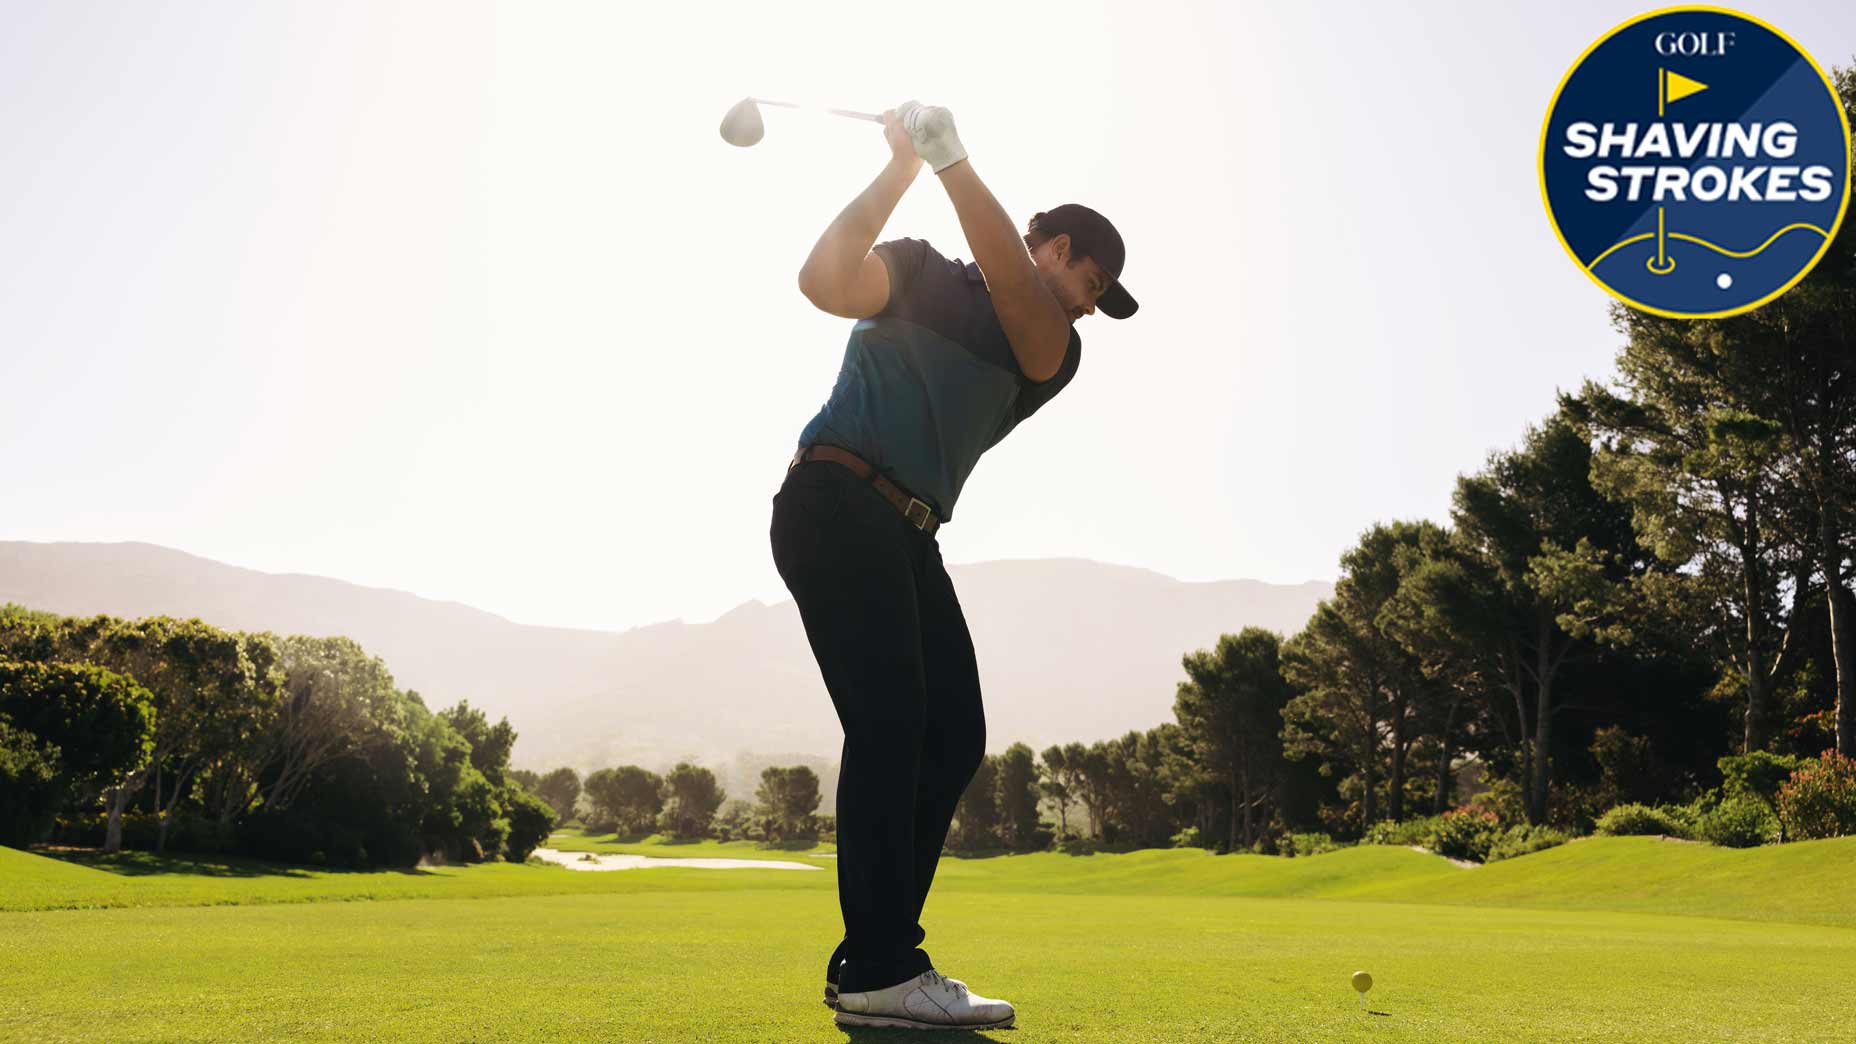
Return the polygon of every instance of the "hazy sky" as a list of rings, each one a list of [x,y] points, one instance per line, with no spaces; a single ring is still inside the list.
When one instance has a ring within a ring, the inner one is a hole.
[[[1536,142],[1552,90],[1580,51],[1615,23],[1655,6],[1629,3],[975,3],[792,5],[474,3],[7,3],[0,40],[0,540],[143,540],[262,570],[315,573],[465,602],[524,622],[614,628],[677,617],[706,621],[747,598],[787,598],[767,548],[770,502],[800,429],[829,395],[851,323],[814,310],[796,290],[796,272],[825,226],[879,171],[888,155],[878,126],[774,109],[761,145],[733,149],[717,135],[722,113],[747,94],[880,112],[910,97],[951,108],[973,167],[1017,221],[1064,201],[1097,207],[1124,233],[1136,317],[1082,319],[1083,365],[1067,390],[981,460],[940,540],[948,562],[1077,555],[1199,580],[1333,578],[1339,553],[1376,519],[1446,515],[1452,482],[1551,408],[1555,391],[1607,373],[1617,344],[1602,292],[1576,269],[1552,234],[1536,187]],[[1825,65],[1856,59],[1856,6],[1814,1],[1742,5],[1788,32]],[[925,167],[880,237],[921,236],[950,257],[972,258],[947,195]]]

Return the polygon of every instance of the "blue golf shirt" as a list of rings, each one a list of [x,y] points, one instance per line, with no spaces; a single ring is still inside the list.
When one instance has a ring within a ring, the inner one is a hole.
[[[950,521],[960,491],[980,456],[1071,381],[1080,363],[1080,338],[1073,325],[1060,370],[1047,381],[1035,382],[1023,374],[999,321],[978,264],[944,257],[924,240],[900,237],[872,247],[888,268],[890,300],[877,315],[855,321],[830,398],[800,433],[799,446],[825,442],[854,452],[894,482],[929,505],[943,522]]]

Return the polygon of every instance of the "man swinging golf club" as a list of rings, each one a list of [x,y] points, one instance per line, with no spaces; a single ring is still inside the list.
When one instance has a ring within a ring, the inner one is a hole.
[[[1075,321],[1100,309],[1115,319],[1132,315],[1138,305],[1118,281],[1125,260],[1122,238],[1100,213],[1072,203],[1035,215],[1023,236],[974,171],[946,109],[909,102],[881,114],[891,159],[874,181],[827,227],[799,273],[800,290],[817,308],[856,321],[830,398],[802,431],[773,506],[769,538],[776,567],[792,595],[845,735],[837,795],[838,883],[845,934],[827,963],[825,1000],[838,1024],[933,1029],[1013,1026],[1015,1008],[942,976],[922,948],[921,914],[957,804],[984,756],[985,724],[974,648],[936,539],[977,459],[1068,384],[1081,358]],[[919,238],[873,243],[924,161],[933,168],[953,204],[976,262],[951,261]]]

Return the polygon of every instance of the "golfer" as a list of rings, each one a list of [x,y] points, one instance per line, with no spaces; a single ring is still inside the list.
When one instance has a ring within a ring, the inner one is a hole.
[[[882,114],[891,158],[881,173],[825,230],[799,273],[800,290],[820,309],[855,321],[830,398],[804,428],[773,505],[770,536],[774,564],[794,599],[844,733],[837,797],[838,885],[845,935],[827,963],[825,998],[839,1024],[933,1029],[1008,1027],[1016,1016],[1011,1003],[974,994],[960,980],[943,978],[924,949],[920,917],[958,802],[984,756],[986,731],[974,648],[936,539],[978,458],[1070,383],[1078,368],[1081,341],[1072,324],[1095,311],[1126,319],[1138,305],[1118,281],[1125,260],[1122,238],[1100,213],[1073,203],[1036,214],[1023,236],[974,171],[946,109],[910,102]],[[975,261],[950,260],[921,239],[901,238],[872,244],[925,161],[932,167],[953,203]]]

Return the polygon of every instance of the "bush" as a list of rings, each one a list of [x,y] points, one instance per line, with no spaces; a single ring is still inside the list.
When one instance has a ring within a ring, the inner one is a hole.
[[[1383,821],[1373,824],[1362,840],[1362,844],[1417,846],[1448,858],[1483,861],[1501,829],[1497,814],[1488,810],[1466,807],[1434,816],[1398,821]]]
[[[1494,813],[1460,809],[1447,812],[1436,818],[1434,827],[1425,844],[1431,851],[1448,858],[1470,860],[1478,862],[1486,861],[1493,845],[1502,831],[1497,817]]]
[[[1777,818],[1763,802],[1749,795],[1742,794],[1717,801],[1698,800],[1691,808],[1695,836],[1699,839],[1718,846],[1741,848],[1758,846],[1778,839],[1779,827]]]
[[[525,862],[530,854],[546,840],[554,827],[556,819],[555,809],[547,801],[527,790],[516,786],[508,786],[504,793],[505,813],[509,822],[509,832],[504,842],[506,860],[515,863]]]
[[[1723,793],[1727,799],[1743,798],[1758,800],[1778,826],[1778,840],[1783,843],[1787,838],[1786,824],[1778,806],[1778,793],[1782,785],[1799,769],[1808,763],[1808,759],[1762,751],[1754,751],[1746,754],[1721,757],[1716,763],[1723,776]]]
[[[1436,830],[1440,817],[1432,816],[1397,821],[1383,820],[1372,824],[1362,839],[1362,844],[1430,847],[1430,841]]]
[[[1172,847],[1179,848],[1196,847],[1201,848],[1208,847],[1199,828],[1195,825],[1187,827],[1172,835],[1171,842]]]
[[[1280,845],[1281,854],[1288,856],[1309,856],[1337,850],[1346,847],[1324,833],[1316,832],[1287,834]]]
[[[1512,858],[1564,844],[1572,838],[1569,834],[1551,827],[1521,824],[1511,827],[1499,834],[1489,848],[1486,861],[1491,862]]]
[[[41,741],[32,733],[12,727],[5,715],[0,714],[0,843],[19,848],[38,841],[49,831],[53,817],[52,806],[62,766],[58,747]]]
[[[1601,835],[1624,836],[1662,835],[1684,838],[1691,837],[1691,830],[1680,810],[1671,809],[1666,806],[1653,807],[1634,803],[1615,806],[1597,819],[1596,832]]]
[[[1779,813],[1793,838],[1801,840],[1818,839],[1856,834],[1856,761],[1827,750],[1820,758],[1801,767],[1780,788],[1778,794]]]

